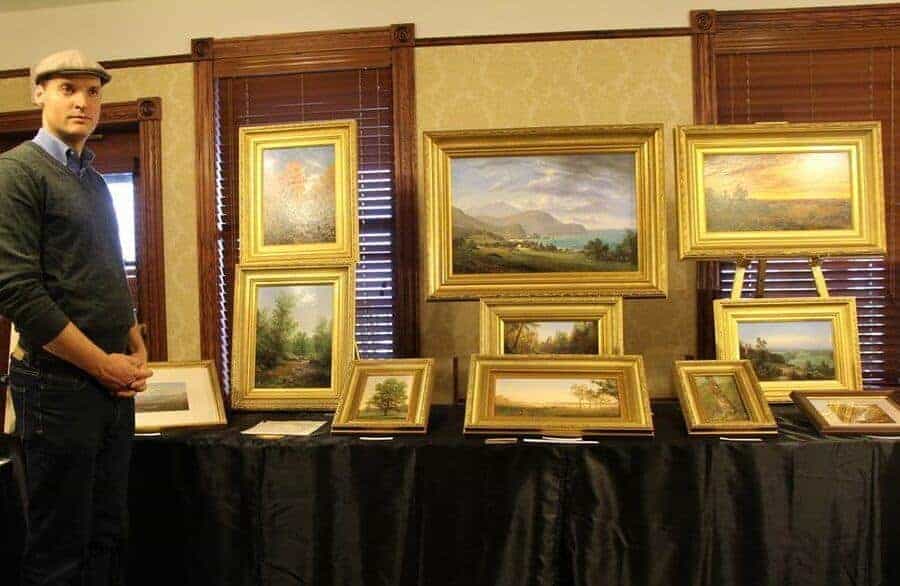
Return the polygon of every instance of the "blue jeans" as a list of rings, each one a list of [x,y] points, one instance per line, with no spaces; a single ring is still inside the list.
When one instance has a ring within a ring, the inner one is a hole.
[[[123,544],[126,533],[128,472],[134,429],[134,400],[115,398],[94,380],[86,376],[35,368],[30,364],[13,359],[10,364],[10,386],[17,416],[16,432],[23,442],[26,484],[27,534],[22,563],[22,586],[51,585],[108,586],[122,583]]]

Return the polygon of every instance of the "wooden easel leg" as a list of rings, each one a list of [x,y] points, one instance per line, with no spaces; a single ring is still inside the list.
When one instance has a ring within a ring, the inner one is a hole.
[[[822,269],[822,261],[820,257],[812,257],[810,260],[810,266],[818,295],[822,298],[827,298],[830,296],[828,291],[827,286]]]
[[[743,285],[746,273],[746,270],[750,263],[749,259],[742,257],[736,261],[736,265],[732,290],[731,295],[732,300],[741,298],[742,294]]]

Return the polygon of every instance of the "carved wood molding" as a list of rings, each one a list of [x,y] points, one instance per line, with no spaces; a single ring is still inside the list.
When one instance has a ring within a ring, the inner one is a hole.
[[[657,28],[610,30],[565,31],[561,32],[463,36],[420,38],[415,39],[415,46],[420,47],[483,44],[517,43],[607,39],[638,38],[680,36],[689,36],[693,32],[691,28],[681,27],[673,28]]]

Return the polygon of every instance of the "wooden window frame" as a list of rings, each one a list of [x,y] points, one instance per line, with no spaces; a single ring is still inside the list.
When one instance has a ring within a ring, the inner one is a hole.
[[[694,118],[697,124],[716,124],[718,115],[716,59],[721,55],[802,51],[806,52],[842,49],[867,49],[887,47],[900,47],[900,5],[887,5],[732,11],[698,10],[690,12],[693,43]],[[713,301],[721,287],[719,261],[699,261],[697,274],[697,315],[698,353],[700,358],[711,358],[715,356]],[[900,259],[900,236],[897,232],[896,203],[887,202],[888,253],[886,257],[888,269],[886,289],[890,305],[896,306],[898,297],[898,266]]]
[[[136,124],[138,128],[140,156],[136,189],[140,194],[135,211],[137,218],[135,229],[136,233],[138,288],[138,311],[146,330],[147,347],[150,360],[167,361],[167,343],[164,245],[162,207],[161,131],[162,103],[158,96],[126,102],[110,103],[102,106],[98,130],[107,125]],[[42,122],[40,109],[0,113],[0,132],[29,132],[41,127]],[[4,365],[8,351],[9,321],[3,320],[0,324],[0,349]]]
[[[220,39],[204,38],[192,40],[192,58],[195,64],[195,96],[197,163],[198,167],[197,190],[201,358],[215,360],[222,373],[219,325],[218,273],[209,268],[218,266],[215,155],[215,85],[221,78],[357,69],[368,67],[391,67],[393,89],[394,137],[395,320],[394,345],[396,357],[416,357],[419,349],[418,315],[419,295],[418,225],[416,195],[416,141],[414,67],[414,24],[400,24],[385,27]]]

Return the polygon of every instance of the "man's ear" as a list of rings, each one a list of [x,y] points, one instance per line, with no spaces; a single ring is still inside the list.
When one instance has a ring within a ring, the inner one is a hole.
[[[32,91],[32,102],[37,105],[42,107],[44,103],[44,97],[46,89],[43,83],[40,83],[35,85]]]

